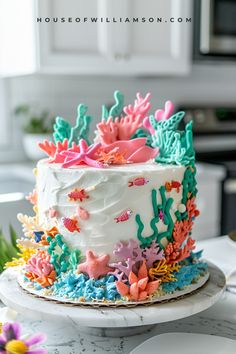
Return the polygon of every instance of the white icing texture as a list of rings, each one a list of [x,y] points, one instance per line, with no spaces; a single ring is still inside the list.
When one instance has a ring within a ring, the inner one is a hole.
[[[144,227],[143,236],[148,236],[153,233],[149,223],[153,217],[151,194],[152,189],[157,189],[157,203],[161,202],[159,188],[167,182],[175,181],[182,182],[186,167],[173,165],[161,165],[152,163],[142,164],[134,164],[97,169],[86,166],[78,166],[69,169],[61,168],[59,164],[49,164],[46,160],[42,160],[38,163],[37,182],[39,222],[48,227],[57,226],[59,231],[63,236],[68,245],[72,248],[81,250],[84,256],[88,248],[98,255],[109,254],[114,261],[113,251],[115,244],[122,240],[137,239],[137,232],[138,226],[135,219],[136,214],[140,214]],[[176,219],[175,212],[184,208],[181,203],[182,197],[182,184],[179,191],[175,187],[166,193],[167,198],[172,197],[173,201],[170,213],[174,223]],[[62,221],[64,217],[76,220],[81,232],[71,232],[64,226]],[[82,201],[72,200],[67,196],[75,189],[79,190],[84,189],[89,198]],[[159,232],[165,231],[167,227],[161,220],[157,224]],[[138,176],[144,178],[143,183],[140,179],[137,185],[129,186]],[[52,217],[51,209],[56,210],[56,216]]]

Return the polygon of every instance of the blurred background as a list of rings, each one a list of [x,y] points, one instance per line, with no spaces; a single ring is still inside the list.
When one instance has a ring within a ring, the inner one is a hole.
[[[35,148],[37,140],[42,140],[50,134],[54,117],[59,115],[73,122],[76,117],[76,106],[82,102],[89,106],[89,114],[94,116],[93,129],[100,118],[102,104],[109,105],[113,101],[113,90],[120,90],[125,96],[125,103],[133,102],[136,92],[151,92],[153,112],[158,108],[162,108],[167,99],[173,100],[176,108],[186,110],[186,121],[193,119],[195,143],[198,165],[199,207],[202,214],[196,222],[193,236],[199,239],[214,237],[236,230],[236,24],[236,1],[232,0],[81,0],[0,0],[0,226],[7,235],[10,222],[20,234],[20,227],[16,219],[17,212],[32,214],[31,207],[24,197],[34,188],[34,176],[32,171],[37,159],[41,158],[39,150]]]

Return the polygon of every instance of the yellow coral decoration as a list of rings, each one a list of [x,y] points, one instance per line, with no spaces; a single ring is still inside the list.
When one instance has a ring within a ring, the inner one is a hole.
[[[17,216],[18,220],[22,223],[23,233],[24,233],[26,237],[34,237],[33,231],[42,231],[44,226],[39,224],[37,216],[32,217],[25,215],[24,215],[21,213],[20,212]]]
[[[23,245],[18,244],[18,248],[20,249],[20,252],[16,254],[20,257],[18,258],[13,258],[11,262],[7,262],[5,265],[6,268],[20,266],[26,264],[27,262],[31,257],[31,256],[37,252],[37,249],[30,248],[26,247],[21,246]]]
[[[180,266],[175,263],[170,264],[166,263],[166,260],[162,260],[155,263],[155,267],[149,269],[149,275],[152,280],[159,280],[162,282],[168,282],[175,281],[176,279],[172,273],[175,271],[178,272],[180,268]]]

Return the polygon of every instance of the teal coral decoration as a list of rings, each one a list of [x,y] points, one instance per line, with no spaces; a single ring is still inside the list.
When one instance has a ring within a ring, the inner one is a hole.
[[[120,295],[117,291],[115,282],[116,278],[112,275],[107,275],[99,279],[89,279],[87,275],[82,274],[74,274],[73,272],[70,272],[54,283],[54,289],[53,294],[72,299],[76,299],[83,298],[87,301],[91,301],[95,299],[100,300],[104,299],[113,301],[120,299]]]
[[[70,251],[69,247],[67,246],[65,242],[62,241],[62,235],[58,234],[53,238],[49,236],[46,240],[50,243],[49,244],[48,250],[47,250],[51,257],[51,263],[54,267],[56,271],[57,275],[59,275],[64,272],[68,271],[69,269],[76,270],[78,264],[80,260],[81,255],[79,250],[74,250]]]
[[[196,281],[199,277],[204,275],[207,271],[208,267],[207,263],[203,262],[197,262],[199,263],[194,263],[186,265],[181,266],[180,270],[177,272],[173,272],[173,276],[174,276],[176,280],[171,282],[164,283],[162,284],[162,288],[165,292],[169,293],[173,292],[177,290],[181,290],[185,287],[190,285],[192,282]]]
[[[153,143],[152,139],[151,134],[146,130],[142,128],[138,128],[140,129],[137,129],[135,133],[131,138],[131,139],[142,138],[147,138],[146,145],[152,147],[152,141]]]
[[[173,202],[173,198],[166,199],[165,192],[165,187],[163,186],[159,188],[161,199],[161,204],[157,204],[157,190],[153,189],[151,194],[152,198],[153,216],[150,222],[150,225],[153,232],[150,236],[146,236],[146,237],[142,235],[144,229],[144,225],[139,214],[136,215],[135,219],[138,226],[137,234],[137,238],[138,238],[143,248],[149,246],[154,239],[162,248],[161,242],[162,238],[166,237],[170,241],[172,233],[174,227],[174,223],[170,214],[170,210]],[[158,229],[156,224],[160,221],[160,211],[163,215],[163,221],[166,226],[167,224],[167,230],[163,232],[159,233]]]
[[[60,117],[56,117],[56,122],[54,125],[54,133],[53,135],[55,143],[59,142],[63,142],[65,138],[66,139],[68,140],[68,146],[71,147],[73,142],[77,144],[79,140],[84,139],[87,143],[89,145],[91,144],[89,140],[89,130],[90,124],[92,120],[92,116],[86,115],[88,108],[85,104],[80,104],[77,109],[77,115],[76,124],[74,127],[68,122],[64,119]]]
[[[124,98],[123,94],[119,91],[118,90],[114,92],[114,94],[115,104],[108,110],[106,106],[104,104],[102,107],[102,119],[107,119],[110,117],[114,118],[119,117],[122,113],[124,105]]]
[[[192,122],[187,123],[184,131],[178,131],[177,129],[179,124],[183,118],[185,114],[184,112],[179,112],[166,120],[157,121],[154,116],[150,116],[150,122],[152,126],[155,130],[155,132],[152,136],[152,147],[159,147],[159,154],[156,158],[156,161],[161,163],[170,164],[184,165],[185,166],[194,164],[195,159],[195,155],[193,146],[192,131]]]

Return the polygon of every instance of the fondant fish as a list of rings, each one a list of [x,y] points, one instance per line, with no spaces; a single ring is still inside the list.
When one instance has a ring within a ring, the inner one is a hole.
[[[44,233],[43,231],[36,231],[34,232],[35,240],[37,243],[40,242],[42,237]]]
[[[58,212],[53,208],[49,208],[49,217],[52,218],[57,217],[58,216]]]
[[[159,217],[163,222],[164,220],[164,214],[162,210],[160,210],[159,213]]]
[[[128,187],[137,186],[142,186],[148,183],[149,182],[146,178],[142,177],[138,177],[128,182]]]
[[[177,193],[179,193],[181,185],[181,183],[177,181],[172,181],[170,182],[166,182],[165,184],[165,188],[167,192],[169,192],[173,189],[176,189]]]
[[[66,218],[68,217],[63,217],[62,220],[62,222],[64,226],[68,231],[73,232],[75,231],[80,232],[80,227],[79,229],[78,221],[76,219]]]
[[[89,197],[90,196],[86,193],[85,189],[77,189],[77,188],[73,190],[68,194],[68,196],[71,201],[78,201],[82,202],[84,199],[88,199]]]
[[[89,219],[89,212],[85,209],[79,206],[77,209],[77,215],[81,218],[79,219],[85,220]]]
[[[120,214],[118,217],[117,217],[113,219],[117,222],[115,223],[123,222],[129,220],[130,217],[132,216],[133,212],[131,209],[127,209],[127,210]]]

